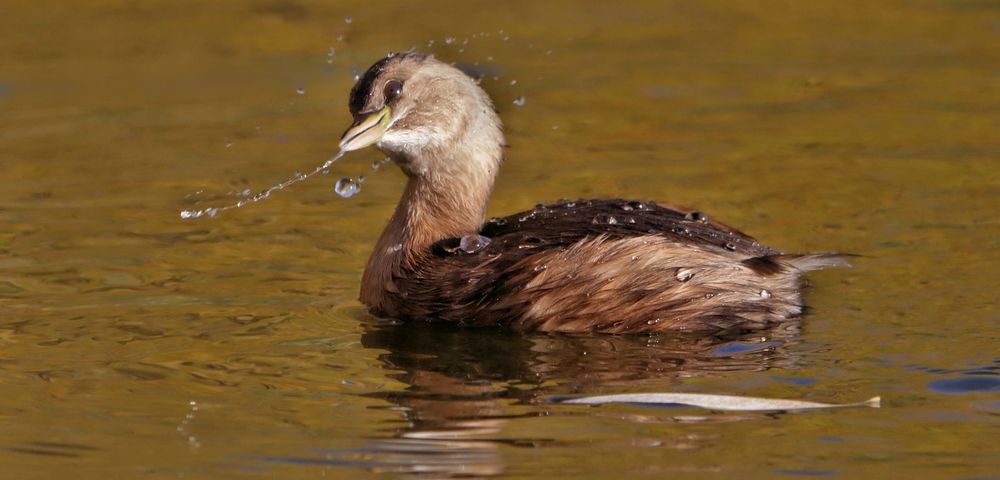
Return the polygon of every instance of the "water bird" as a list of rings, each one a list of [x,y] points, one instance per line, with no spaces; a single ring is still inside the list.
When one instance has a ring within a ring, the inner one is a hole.
[[[627,333],[652,332],[693,332],[711,334],[760,330],[802,315],[803,272],[847,264],[842,253],[784,254],[761,244],[747,235],[694,210],[648,201],[609,199],[562,201],[484,222],[486,208],[504,155],[505,139],[500,118],[490,98],[471,76],[433,56],[413,51],[388,55],[371,66],[357,81],[350,92],[349,108],[354,120],[340,140],[341,154],[374,145],[388,155],[408,178],[403,195],[368,260],[362,279],[360,299],[377,316],[406,320],[450,322],[467,326],[502,325],[517,331]]]

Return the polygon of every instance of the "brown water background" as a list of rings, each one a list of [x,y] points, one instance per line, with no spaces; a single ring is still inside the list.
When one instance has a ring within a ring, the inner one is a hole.
[[[0,478],[328,478],[469,476],[617,478],[999,478],[1000,365],[997,303],[1000,221],[1000,3],[994,1],[430,2],[180,1],[6,2],[0,24]],[[393,325],[370,317],[355,299],[363,264],[401,189],[403,177],[394,167],[371,172],[377,151],[350,154],[327,175],[278,193],[268,201],[211,218],[183,221],[178,211],[232,202],[231,192],[268,187],[335,154],[338,136],[350,122],[345,103],[354,75],[387,52],[415,47],[479,71],[506,124],[510,146],[490,213],[506,214],[560,198],[619,196],[695,206],[785,251],[850,251],[864,255],[855,268],[811,274],[810,312],[798,326],[738,339],[531,335]],[[725,393],[847,403],[882,394],[885,406],[793,414],[739,414],[634,406],[581,407],[549,403],[549,395],[653,391]],[[366,175],[360,195],[344,200],[331,191],[336,178]]]

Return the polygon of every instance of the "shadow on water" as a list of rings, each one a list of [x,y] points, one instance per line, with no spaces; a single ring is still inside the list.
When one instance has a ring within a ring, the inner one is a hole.
[[[384,429],[385,437],[367,439],[362,449],[315,449],[305,456],[256,458],[267,462],[352,467],[417,476],[487,477],[502,474],[506,467],[501,448],[533,448],[566,445],[568,440],[542,437],[518,438],[503,430],[506,424],[519,419],[587,414],[577,407],[559,406],[548,401],[554,396],[641,389],[659,388],[681,378],[720,376],[736,371],[753,371],[792,367],[799,361],[789,346],[798,342],[798,325],[793,323],[760,333],[722,337],[610,336],[537,335],[527,336],[492,330],[469,330],[440,325],[367,325],[361,340],[365,348],[386,351],[378,357],[388,377],[403,383],[406,388],[371,392],[363,395],[387,401],[385,408],[402,414],[404,422]],[[661,409],[655,415],[633,415],[628,418],[639,422],[734,421],[765,416],[760,414],[705,417],[675,416],[672,408],[665,418]]]

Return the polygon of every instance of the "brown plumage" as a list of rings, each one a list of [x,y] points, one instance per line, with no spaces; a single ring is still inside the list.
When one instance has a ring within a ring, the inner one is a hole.
[[[373,144],[390,156],[409,178],[402,198],[369,260],[362,280],[361,299],[377,315],[410,320],[443,321],[475,326],[503,324],[522,331],[601,332],[608,333],[671,331],[719,332],[761,329],[802,313],[802,272],[845,264],[843,254],[785,255],[759,244],[752,238],[698,212],[644,201],[608,200],[565,201],[483,223],[484,213],[502,157],[503,128],[488,96],[468,75],[429,56],[409,51],[384,58],[371,67],[351,90],[350,109],[356,120],[341,139],[341,150],[351,151]]]

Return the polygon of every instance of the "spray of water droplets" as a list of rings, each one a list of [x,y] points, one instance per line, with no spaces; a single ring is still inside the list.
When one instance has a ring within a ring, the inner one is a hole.
[[[184,210],[180,212],[181,219],[194,219],[202,217],[214,217],[219,213],[228,210],[239,208],[251,203],[255,203],[269,198],[274,193],[284,189],[296,183],[302,182],[319,173],[327,171],[331,165],[342,157],[346,152],[340,151],[333,157],[327,160],[309,173],[296,172],[292,177],[285,181],[240,200],[235,203],[219,207],[211,207],[200,210]]]

